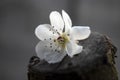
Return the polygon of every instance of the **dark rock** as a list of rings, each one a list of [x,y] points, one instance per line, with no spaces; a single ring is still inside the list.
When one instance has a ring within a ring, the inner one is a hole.
[[[50,64],[45,61],[41,61],[38,57],[33,56],[30,60],[30,62],[28,66],[28,80],[118,80],[117,72],[115,66],[115,54],[117,50],[115,46],[113,45],[108,37],[104,35],[95,32],[93,33],[92,33],[88,39],[81,41],[79,41],[79,44],[83,46],[84,46],[83,52],[79,54],[74,56],[75,57],[71,58],[68,56],[65,57],[61,62],[53,64]]]

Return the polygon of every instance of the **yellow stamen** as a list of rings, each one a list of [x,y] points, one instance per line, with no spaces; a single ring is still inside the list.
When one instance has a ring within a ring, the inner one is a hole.
[[[56,41],[57,41],[58,45],[59,45],[63,48],[67,47],[66,46],[66,43],[69,42],[70,39],[69,38],[66,33],[64,33],[58,37]]]

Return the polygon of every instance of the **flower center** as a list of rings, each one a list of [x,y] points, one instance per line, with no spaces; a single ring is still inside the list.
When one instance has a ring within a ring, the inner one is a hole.
[[[69,36],[68,38],[67,34],[64,33],[58,37],[57,40],[58,45],[59,45],[63,48],[65,48],[67,42],[69,42]]]
[[[65,42],[65,38],[60,36],[57,38],[58,43],[60,44],[64,44]]]

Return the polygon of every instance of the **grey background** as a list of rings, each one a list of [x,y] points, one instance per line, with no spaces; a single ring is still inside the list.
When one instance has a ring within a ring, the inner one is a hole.
[[[119,64],[120,56],[120,50],[119,52],[120,44],[120,38],[119,34],[120,34],[119,30],[120,26],[120,0],[0,0],[0,80],[27,80],[27,65],[30,57],[36,54],[34,49],[39,40],[35,37],[34,33],[34,29],[40,24],[47,23],[49,23],[49,13],[54,10],[61,12],[62,8],[63,9],[70,15],[73,22],[73,25],[85,25],[90,26],[92,31],[96,31],[109,36],[114,44],[118,49],[117,55],[118,57],[116,60],[116,65],[119,72],[120,74],[120,62]]]

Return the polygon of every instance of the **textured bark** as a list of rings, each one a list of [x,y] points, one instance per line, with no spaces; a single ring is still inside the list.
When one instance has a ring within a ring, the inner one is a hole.
[[[117,50],[115,46],[113,45],[108,37],[99,33],[93,32],[88,39],[84,40],[79,42],[80,45],[84,46],[83,52],[79,54],[74,56],[75,57],[71,58],[68,56],[65,57],[61,62],[53,64],[50,64],[45,61],[41,61],[38,57],[34,56],[31,58],[28,67],[28,80],[118,80],[118,77],[117,72],[115,66],[115,54]]]

